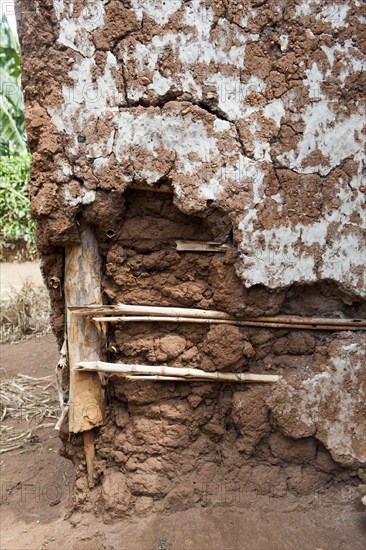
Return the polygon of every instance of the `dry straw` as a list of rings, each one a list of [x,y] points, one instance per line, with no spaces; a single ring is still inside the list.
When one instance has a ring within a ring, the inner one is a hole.
[[[15,289],[11,289],[8,295],[1,298],[0,311],[0,324],[1,328],[0,337],[1,343],[13,342],[25,339],[36,334],[41,335],[46,334],[50,329],[49,318],[50,304],[47,289],[44,287],[35,287],[31,281],[26,281],[19,290]]]
[[[28,442],[32,441],[34,437],[34,432],[39,428],[53,427],[58,414],[58,406],[54,384],[51,376],[36,378],[24,374],[20,374],[14,378],[8,378],[4,375],[0,377],[0,417],[1,421],[0,430],[0,454],[21,448]],[[46,422],[51,419],[53,422]]]

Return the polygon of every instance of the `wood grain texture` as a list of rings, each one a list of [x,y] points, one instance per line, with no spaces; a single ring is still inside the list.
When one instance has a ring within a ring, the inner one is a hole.
[[[89,319],[79,315],[66,308],[67,323],[68,348],[70,371],[69,429],[73,433],[83,432],[100,425],[103,419],[104,405],[104,394],[99,373],[76,372],[73,368],[80,361],[100,360],[101,343],[103,339],[103,328],[97,326]],[[81,240],[80,244],[67,248],[65,256],[65,279],[64,283],[66,306],[75,306],[98,305],[102,303],[101,290],[101,261],[96,240],[90,227],[84,225],[81,229]]]

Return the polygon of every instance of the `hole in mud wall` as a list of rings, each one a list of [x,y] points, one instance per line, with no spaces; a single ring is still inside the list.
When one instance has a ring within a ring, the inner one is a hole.
[[[214,305],[227,309],[234,303],[240,301],[241,284],[235,273],[234,265],[236,258],[232,242],[231,225],[225,214],[218,209],[211,207],[205,211],[202,217],[185,215],[174,206],[171,194],[131,190],[125,192],[125,212],[119,228],[114,230],[108,229],[105,234],[108,239],[105,268],[104,290],[112,304],[118,301],[127,303],[174,306],[208,308]],[[226,253],[216,253],[177,251],[177,240],[190,241],[214,241],[230,246]]]

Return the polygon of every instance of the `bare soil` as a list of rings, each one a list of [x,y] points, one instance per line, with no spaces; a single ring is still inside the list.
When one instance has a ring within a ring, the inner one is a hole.
[[[20,289],[26,280],[30,280],[35,286],[43,286],[43,280],[38,261],[30,262],[1,262],[0,265],[0,293],[2,298],[6,298],[14,289]]]

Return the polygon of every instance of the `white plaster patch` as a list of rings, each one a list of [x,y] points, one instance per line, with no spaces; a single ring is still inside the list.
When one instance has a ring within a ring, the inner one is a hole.
[[[71,208],[81,204],[85,205],[93,203],[95,199],[95,191],[91,190],[87,191],[83,190],[81,190],[81,195],[74,197],[72,195],[68,189],[65,189],[64,194],[65,200]]]
[[[330,452],[334,460],[346,465],[352,465],[355,460],[361,463],[366,463],[365,426],[361,419],[356,420],[366,398],[365,391],[361,381],[365,366],[365,359],[366,347],[362,336],[355,334],[344,338],[343,342],[333,341],[328,350],[329,358],[324,366],[324,371],[302,381],[299,387],[285,381],[281,382],[286,389],[285,397],[288,403],[296,403],[296,419],[292,414],[292,407],[286,407],[281,403],[276,403],[273,411],[276,421],[280,427],[286,425],[289,420],[291,425],[290,433],[295,430],[299,438],[301,433],[308,435],[310,430],[326,447]]]
[[[202,98],[202,89],[200,85],[195,81],[192,75],[189,71],[186,71],[181,77],[181,83],[183,92],[187,92],[200,99]]]
[[[229,120],[234,121],[247,117],[259,110],[255,107],[249,106],[245,101],[247,97],[250,93],[263,93],[265,89],[265,85],[264,81],[256,77],[251,77],[247,83],[242,83],[238,77],[227,76],[219,73],[211,75],[209,83],[215,85],[218,98],[218,106],[225,114]]]
[[[289,38],[287,34],[282,34],[284,35],[280,35],[279,40],[280,38],[280,43],[281,51],[285,51],[287,50]]]
[[[345,20],[347,15],[350,8],[348,3],[339,4],[331,2],[333,3],[324,6],[320,12],[317,16],[319,18],[326,22],[331,24],[333,28],[338,28],[343,27],[347,24]]]
[[[123,161],[129,153],[130,149],[134,147],[142,147],[154,158],[158,158],[161,147],[167,151],[174,151],[182,164],[182,168],[187,175],[193,174],[204,162],[208,162],[218,154],[217,144],[215,138],[208,135],[206,128],[201,121],[195,122],[187,116],[183,119],[178,117],[174,114],[144,113],[138,115],[123,111],[118,118],[118,130],[115,151],[116,157],[119,162]],[[188,158],[189,153],[195,153],[200,160],[194,161]]]
[[[334,28],[344,27],[346,24],[346,18],[350,8],[348,3],[337,3],[333,2],[324,6],[319,12],[316,9],[319,3],[313,0],[307,0],[297,5],[295,13],[297,17],[307,16],[312,15],[321,20],[330,24]]]
[[[212,178],[209,184],[201,184],[199,192],[200,196],[206,200],[219,200],[221,194],[224,188],[223,187],[218,179],[216,179]]]
[[[158,24],[162,26],[166,24],[171,16],[181,8],[182,4],[182,0],[132,0],[131,6],[134,11],[138,21],[142,21],[144,15],[146,15],[154,20]]]
[[[355,129],[361,137],[366,111],[360,104],[359,113],[348,116],[335,115],[331,108],[331,104],[321,90],[321,84],[323,80],[323,76],[314,62],[305,82],[309,89],[310,98],[313,93],[318,101],[309,104],[303,117],[305,124],[303,138],[298,145],[298,151],[292,150],[279,156],[281,163],[290,168],[304,174],[315,173],[327,175],[333,167],[338,165],[346,158],[356,155],[363,148],[363,143],[355,139]],[[311,154],[318,150],[323,156],[322,164],[315,164],[311,162],[305,163]]]
[[[281,120],[285,113],[283,102],[281,99],[276,99],[271,101],[271,102],[267,104],[264,110],[264,115],[268,118],[269,118],[273,119],[278,127],[280,127]]]
[[[238,228],[242,233],[242,266],[239,271],[247,287],[257,284],[263,284],[271,288],[277,288],[295,283],[315,282],[319,280],[332,280],[352,289],[356,289],[361,296],[366,296],[365,264],[366,252],[366,214],[364,194],[359,190],[361,179],[361,161],[360,164],[360,177],[354,177],[350,185],[339,181],[339,192],[335,195],[341,199],[340,207],[325,214],[322,220],[311,223],[299,223],[294,227],[286,225],[267,230],[254,228],[254,224],[258,219],[257,209],[248,210]],[[349,220],[352,213],[358,214],[363,223],[352,224]],[[336,234],[329,238],[328,233],[330,226],[339,228]],[[281,206],[281,197],[276,195],[271,197]]]
[[[108,51],[104,73],[94,79],[91,72],[97,68],[93,58],[84,58],[70,71],[69,75],[74,81],[74,87],[64,85],[62,90],[64,99],[64,104],[62,108],[48,107],[48,112],[52,118],[53,123],[59,131],[73,137],[74,145],[70,150],[71,155],[76,155],[79,147],[77,140],[78,133],[82,134],[89,121],[98,119],[107,113],[118,113],[118,105],[124,102],[123,95],[119,92],[113,72],[118,70],[116,59],[112,53]],[[91,157],[97,157],[110,154],[114,133],[114,129],[112,125],[105,140],[98,143],[86,143],[86,154]]]
[[[63,0],[54,0],[53,4],[60,27],[58,43],[75,50],[83,55],[88,57],[92,56],[95,51],[95,47],[89,39],[90,33],[104,25],[104,6],[102,2],[96,2],[93,0],[86,0],[85,4],[80,14],[77,18],[74,15],[74,5],[72,1],[68,4],[66,10]]]
[[[163,77],[158,71],[155,71],[154,74],[152,84],[148,87],[153,90],[157,93],[157,94],[162,96],[166,94],[172,86],[173,82],[170,78]]]
[[[333,67],[336,60],[336,55],[340,56],[343,69],[338,78],[340,81],[341,85],[344,85],[348,76],[352,74],[363,73],[366,69],[366,55],[354,46],[352,39],[348,39],[342,44],[337,44],[331,47],[329,47],[323,44],[321,48],[326,55],[330,66],[324,76],[327,77],[335,77],[333,70]]]
[[[108,166],[109,160],[108,162],[108,158],[100,157],[102,158],[97,158],[94,160],[93,167],[93,172],[97,173],[95,174],[102,173],[104,169]]]
[[[310,15],[312,11],[312,3],[310,0],[306,0],[300,4],[297,5],[295,13],[296,17],[300,17],[306,15]]]

